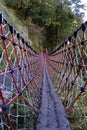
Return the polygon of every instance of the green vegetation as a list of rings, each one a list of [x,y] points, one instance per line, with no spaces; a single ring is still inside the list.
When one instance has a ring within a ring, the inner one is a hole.
[[[9,23],[11,23],[13,26],[14,24],[15,29],[21,33],[21,35],[22,33],[24,37],[27,38],[28,41],[28,34],[27,27],[23,25],[22,21],[17,18],[16,15],[15,11],[13,9],[6,7],[5,3],[3,3],[3,0],[0,0],[0,11],[3,12],[4,18],[5,16]],[[24,31],[23,32],[23,30],[24,30]]]
[[[19,18],[28,28],[29,36],[31,37],[34,44],[35,49],[39,49],[39,46],[43,48],[44,49],[48,48],[49,51],[52,51],[55,47],[56,46],[65,40],[77,27],[77,23],[78,23],[78,27],[80,23],[81,25],[83,13],[81,12],[80,11],[81,8],[85,8],[84,7],[81,3],[80,5],[80,0],[63,0],[65,1],[57,0],[36,0],[25,0],[27,1],[19,0],[4,0],[6,5],[14,10],[16,14]],[[73,4],[73,10],[72,12],[71,8]],[[32,29],[31,29],[32,27],[36,27]],[[36,31],[37,30],[39,31]]]
[[[16,102],[13,103],[10,108],[10,111],[12,115],[11,114],[11,118],[13,125],[13,127],[16,129],[24,129],[22,128],[27,127],[25,128],[31,130],[34,129],[38,114],[37,115],[35,111],[34,113],[34,109],[33,111],[32,109],[29,105],[25,104],[21,97],[19,97]]]
[[[7,20],[13,25],[14,25],[15,29],[22,34],[25,38],[36,50],[40,50],[40,48],[43,48],[44,51],[47,47],[49,51],[51,51],[65,40],[82,22],[83,13],[79,11],[82,7],[83,8],[85,7],[79,3],[81,3],[80,0],[0,0],[0,11],[2,11]],[[70,116],[68,115],[69,120],[70,118],[71,126],[72,126],[74,130],[86,130],[87,126],[85,125],[86,123],[84,120],[83,119],[83,115],[81,115],[81,109],[78,113],[77,109],[72,112],[71,111]],[[30,110],[26,112],[29,116],[28,118],[27,116],[28,123],[30,120],[30,126],[31,122],[33,122],[36,115],[33,114],[31,109],[27,109]],[[22,115],[22,112],[25,111],[21,109],[23,109],[22,107],[18,110],[20,115]],[[3,63],[2,67],[0,65],[0,69],[3,70],[5,70],[3,68],[5,68]],[[11,109],[14,110],[13,108],[15,108],[16,104],[14,103]],[[74,5],[73,10],[73,12],[71,8],[71,5]],[[17,111],[11,111],[16,115],[18,114],[14,113]],[[12,58],[12,62],[14,62],[14,58]],[[79,117],[82,116],[82,119],[80,120]],[[80,105],[80,102],[78,102],[78,105]],[[22,119],[18,119],[21,121],[22,121]],[[84,121],[82,122],[81,122],[82,120]],[[72,113],[72,117],[71,114],[71,113]],[[15,121],[14,124],[15,126]],[[78,124],[77,122],[78,120]]]

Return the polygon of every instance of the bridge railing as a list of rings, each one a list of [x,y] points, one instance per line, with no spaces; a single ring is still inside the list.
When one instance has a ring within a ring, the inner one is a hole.
[[[64,41],[66,42],[58,46],[58,48],[51,53],[49,54],[47,54],[47,62],[49,73],[51,76],[51,78],[56,88],[57,93],[64,105],[66,110],[66,112],[71,113],[74,115],[78,116],[79,117],[75,119],[78,119],[80,117],[84,118],[86,122],[87,118],[87,80],[87,22],[83,23],[82,24],[66,41]],[[87,129],[87,126],[86,127]]]
[[[34,113],[38,113],[38,111],[40,103],[40,97],[41,95],[39,87],[42,83],[42,69],[40,59],[41,59],[40,56],[29,44],[21,35],[20,33],[16,31],[12,25],[8,23],[8,22],[4,17],[2,13],[0,13],[0,130],[5,130],[10,129],[12,130],[17,129],[25,129],[29,128],[32,124],[30,121],[32,120],[32,122],[34,121],[33,118],[35,118],[34,115]]]

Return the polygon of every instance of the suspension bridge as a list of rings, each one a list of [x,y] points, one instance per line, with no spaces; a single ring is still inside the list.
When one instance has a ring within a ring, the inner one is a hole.
[[[36,52],[22,36],[19,32],[16,31],[12,25],[8,23],[8,22],[0,12],[0,130],[71,130],[68,119],[68,118],[72,119],[71,114],[77,113],[77,115],[80,120],[77,120],[80,124],[82,120],[86,125],[87,119],[87,88],[86,90],[87,82],[87,44],[86,46],[87,40],[87,22],[83,23],[65,42],[60,45],[51,53],[46,52],[46,53],[41,52],[41,53]],[[68,113],[69,115],[67,120]]]

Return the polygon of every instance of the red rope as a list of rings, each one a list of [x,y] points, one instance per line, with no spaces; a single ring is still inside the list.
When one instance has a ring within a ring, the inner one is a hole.
[[[2,105],[1,108],[3,113],[4,111],[4,115],[5,113],[8,121],[8,124],[11,129],[12,130],[14,130],[12,122],[11,117],[8,110],[9,110],[9,106],[14,103],[14,101],[20,97],[22,98],[25,103],[26,104],[30,106],[34,111],[38,113],[39,112],[38,107],[40,105],[40,101],[41,95],[40,90],[37,88],[42,85],[42,74],[43,70],[42,66],[42,56],[37,53],[20,35],[19,33],[15,33],[14,30],[14,29],[10,24],[2,22],[0,25],[0,37],[2,40],[1,42],[3,50],[1,55],[1,57],[3,53],[5,56],[5,60],[7,67],[5,70],[1,70],[0,73],[0,77],[2,78],[6,76],[7,78],[9,74],[10,75],[9,79],[9,83],[10,81],[12,85],[13,83],[13,90],[9,90],[11,89],[10,87],[12,86],[9,86],[9,89],[7,84],[4,88],[2,84],[2,91],[0,88],[0,97],[2,101]],[[13,94],[14,95],[7,100],[9,101],[4,101],[6,100],[3,94],[4,89],[6,89],[12,92]],[[26,94],[23,94],[27,92],[31,95],[32,99],[36,104],[36,106],[28,100]],[[9,31],[10,34],[8,35],[7,36],[6,32]],[[7,30],[5,28],[6,25],[8,29],[9,27],[9,30]],[[13,51],[13,55],[11,55],[11,51]],[[17,73],[20,76],[18,77],[17,78]],[[12,58],[14,58],[14,61],[12,61]],[[0,16],[1,18],[1,13]],[[35,90],[35,94],[34,92]],[[15,96],[14,94],[15,92]],[[4,25],[5,23],[5,26]],[[6,84],[6,81],[5,82]],[[30,87],[31,86],[33,87]]]
[[[86,23],[83,23],[80,28],[75,31],[73,35],[70,37],[69,37],[67,41],[66,41],[50,54],[46,53],[46,58],[48,70],[51,78],[54,83],[54,84],[58,90],[58,94],[61,99],[63,102],[63,104],[66,104],[70,96],[71,98],[72,96],[72,100],[68,102],[68,107],[66,109],[67,113],[73,107],[75,103],[81,96],[83,92],[85,93],[87,92],[86,88],[87,84],[87,80],[84,79],[84,71],[87,69],[86,60],[87,55],[85,55],[86,51],[86,45],[87,39],[85,39],[86,27]],[[73,98],[72,95],[72,94],[76,89],[77,93],[75,96],[75,93]],[[78,33],[80,33],[81,37],[81,40],[78,40]],[[79,80],[83,80],[82,86],[79,82],[76,82]],[[82,35],[81,36],[81,31],[82,31]],[[79,91],[81,92],[78,92]]]

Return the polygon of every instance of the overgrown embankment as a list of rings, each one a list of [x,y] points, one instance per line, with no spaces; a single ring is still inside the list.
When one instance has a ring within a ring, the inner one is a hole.
[[[40,50],[40,48],[43,48],[45,50],[47,47],[49,51],[51,51],[57,46],[63,42],[64,42],[71,33],[81,24],[82,20],[82,14],[80,11],[81,8],[85,8],[84,7],[81,3],[80,0],[79,1],[75,0],[76,1],[69,0],[65,1],[55,0],[56,1],[50,0],[43,1],[45,0],[25,0],[27,1],[19,0],[4,0],[4,3],[7,7],[12,9],[15,13],[18,18],[22,21],[23,25],[27,27],[29,39],[31,39],[33,42],[33,46],[36,50]],[[74,5],[73,10],[72,12],[72,5]]]
[[[42,45],[41,45],[42,43],[45,39],[44,35],[42,34],[44,34],[44,30],[43,27],[39,27],[39,26],[34,24],[34,23],[31,22],[31,19],[25,19],[24,16],[20,16],[18,13],[18,12],[15,11],[15,9],[8,7],[4,1],[0,1],[0,12],[2,12],[4,16],[5,18],[6,16],[6,18],[10,24],[12,24],[17,31],[21,33],[20,34],[24,37],[25,40],[29,42],[30,46],[31,44],[33,48],[34,47],[38,52],[40,50]]]

